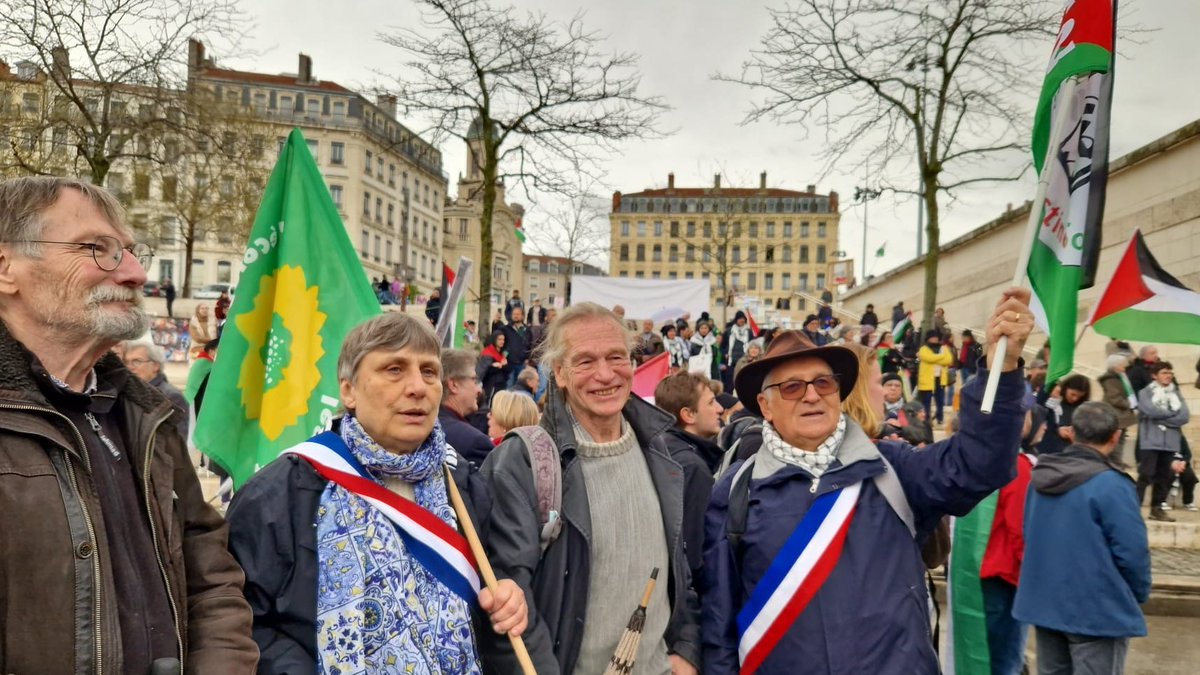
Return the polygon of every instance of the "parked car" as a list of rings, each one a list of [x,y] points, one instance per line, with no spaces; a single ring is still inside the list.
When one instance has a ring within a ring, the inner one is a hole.
[[[147,297],[159,297],[162,295],[160,283],[157,281],[152,281],[148,280],[143,287],[143,295]]]
[[[198,289],[193,292],[193,298],[198,299],[203,299],[214,300],[219,298],[222,292],[227,292],[232,297],[235,291],[235,287],[231,284],[227,283],[216,283],[206,285]]]

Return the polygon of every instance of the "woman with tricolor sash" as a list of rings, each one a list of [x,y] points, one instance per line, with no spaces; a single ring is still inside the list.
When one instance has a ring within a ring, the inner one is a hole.
[[[1012,344],[1003,363],[992,414],[980,412],[986,377],[977,377],[962,390],[961,433],[917,451],[899,440],[874,441],[841,410],[859,375],[859,360],[852,351],[839,346],[812,347],[793,330],[777,335],[763,358],[741,371],[735,385],[740,400],[764,418],[762,447],[755,456],[730,468],[714,489],[706,519],[702,598],[703,657],[705,674],[759,673],[800,674],[853,673],[931,675],[941,672],[932,642],[921,546],[945,515],[965,515],[985,496],[1012,480],[1024,419],[1024,385],[1017,359],[1033,325],[1027,289],[1006,290],[988,325],[989,346],[1006,335]]]
[[[259,674],[419,675],[483,673],[490,649],[508,633],[519,635],[525,630],[527,610],[524,595],[511,580],[501,579],[495,593],[480,588],[476,562],[460,530],[459,516],[451,504],[452,488],[456,487],[477,530],[486,536],[489,502],[486,489],[471,466],[448,445],[436,417],[443,387],[438,340],[427,323],[400,313],[388,313],[361,324],[347,336],[337,362],[344,415],[332,429],[290,449],[251,478],[237,494],[229,508],[230,548],[246,572],[245,594],[254,611],[254,638],[261,652]]]

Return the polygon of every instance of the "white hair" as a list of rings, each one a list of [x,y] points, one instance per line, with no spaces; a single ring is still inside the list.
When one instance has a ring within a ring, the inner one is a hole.
[[[162,349],[157,345],[148,341],[136,341],[126,343],[126,353],[140,349],[145,350],[147,358],[161,366],[165,364],[165,355]]]
[[[1112,369],[1122,365],[1128,365],[1129,357],[1127,353],[1116,353],[1107,357],[1106,364],[1109,369]]]

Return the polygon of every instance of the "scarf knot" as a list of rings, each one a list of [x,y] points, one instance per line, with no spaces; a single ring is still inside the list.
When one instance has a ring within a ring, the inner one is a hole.
[[[806,470],[816,478],[820,478],[828,469],[835,459],[845,437],[846,427],[846,416],[842,414],[833,433],[820,444],[815,452],[806,451],[791,445],[784,441],[770,422],[763,422],[763,444],[773,456],[783,462]]]

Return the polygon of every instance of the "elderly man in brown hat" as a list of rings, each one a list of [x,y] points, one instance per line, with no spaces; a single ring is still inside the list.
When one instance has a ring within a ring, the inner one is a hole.
[[[962,391],[961,432],[918,452],[903,442],[882,441],[877,444],[840,410],[859,377],[857,355],[838,346],[815,347],[795,330],[778,335],[763,358],[742,370],[735,385],[741,401],[764,417],[762,446],[754,457],[732,468],[715,487],[706,519],[702,632],[704,673],[817,674],[836,672],[934,674],[940,672],[931,636],[920,546],[945,514],[964,515],[988,494],[1012,480],[1024,420],[1024,386],[1017,360],[1033,325],[1027,289],[1006,290],[988,324],[988,368],[997,339],[1006,335],[1010,342],[991,415],[980,413],[987,373],[972,380]],[[869,386],[880,387],[877,372]]]

